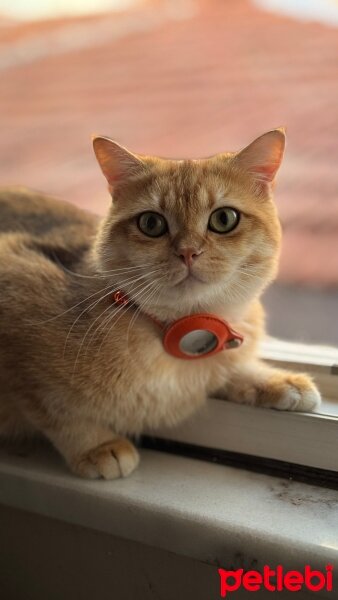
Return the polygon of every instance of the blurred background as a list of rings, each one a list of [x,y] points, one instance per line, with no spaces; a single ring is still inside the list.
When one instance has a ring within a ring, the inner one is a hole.
[[[265,295],[270,334],[286,339],[338,345],[338,0],[94,0],[0,0],[0,185],[20,184],[44,191],[102,215],[110,204],[105,182],[95,162],[90,139],[92,132],[108,135],[137,152],[178,158],[207,156],[220,151],[239,149],[264,131],[283,125],[287,126],[288,144],[285,162],[279,174],[276,198],[284,230],[283,250],[278,280]]]

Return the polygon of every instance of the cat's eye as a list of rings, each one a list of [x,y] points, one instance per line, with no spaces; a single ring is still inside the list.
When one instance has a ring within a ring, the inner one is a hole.
[[[168,226],[165,218],[161,215],[155,212],[145,212],[138,216],[137,224],[141,232],[150,237],[159,237],[165,234],[168,230]]]
[[[240,213],[236,210],[230,207],[223,207],[214,211],[210,216],[208,225],[209,229],[214,232],[223,234],[228,233],[234,229],[239,224]]]

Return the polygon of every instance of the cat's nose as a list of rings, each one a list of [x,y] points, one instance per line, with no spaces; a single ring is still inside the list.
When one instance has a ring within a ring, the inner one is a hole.
[[[180,249],[177,253],[178,257],[185,263],[187,267],[191,267],[191,264],[192,266],[194,260],[201,254],[202,254],[202,250],[201,250],[194,248],[188,247],[190,248],[184,248]]]

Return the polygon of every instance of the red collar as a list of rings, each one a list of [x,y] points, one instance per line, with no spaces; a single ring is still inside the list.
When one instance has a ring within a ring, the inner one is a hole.
[[[150,315],[146,315],[163,331],[163,345],[167,353],[177,358],[189,360],[211,356],[226,349],[237,348],[243,343],[243,336],[231,328],[227,322],[216,315],[208,313],[200,313],[183,317],[167,325],[158,320]],[[113,299],[114,303],[124,306],[131,304],[136,305],[123,290],[118,290],[113,293]]]

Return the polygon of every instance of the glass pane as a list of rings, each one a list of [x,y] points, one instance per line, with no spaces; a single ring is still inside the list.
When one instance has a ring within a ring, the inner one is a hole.
[[[277,282],[272,285],[265,294],[264,303],[267,313],[267,323],[269,334],[278,338],[308,343],[329,345],[338,347],[338,291],[330,286],[323,286],[318,288],[309,284],[305,285],[284,284]],[[338,238],[337,240],[337,254],[338,252]]]

